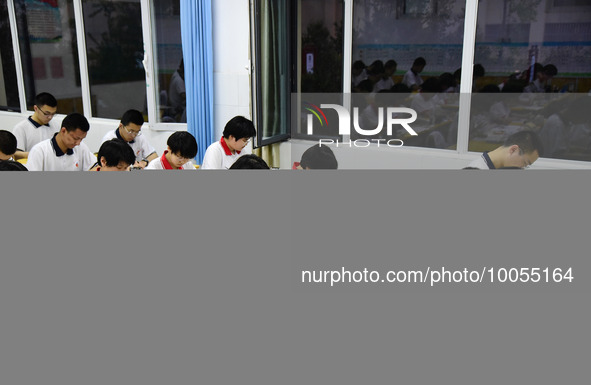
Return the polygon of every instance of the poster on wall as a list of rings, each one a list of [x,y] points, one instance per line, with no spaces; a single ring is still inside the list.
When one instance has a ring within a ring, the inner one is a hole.
[[[62,31],[60,13],[57,0],[25,0],[26,10],[30,42],[41,43],[51,43],[60,41],[62,37]]]

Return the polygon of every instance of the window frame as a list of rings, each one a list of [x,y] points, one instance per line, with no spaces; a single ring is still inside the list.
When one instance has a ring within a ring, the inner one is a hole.
[[[251,36],[251,58],[250,62],[251,84],[251,113],[255,127],[260,127],[263,121],[262,104],[258,101],[262,100],[262,87],[259,86],[259,79],[262,79],[262,65],[260,65],[261,51],[261,2],[266,0],[250,0]],[[296,14],[294,11],[294,2],[287,1],[285,20],[287,24],[288,40],[287,58],[285,58],[288,67],[287,74],[287,86],[286,94],[282,96],[289,100],[294,89],[294,63],[292,59],[295,55],[294,51],[297,47],[294,41],[295,37],[293,32],[294,20]],[[253,142],[253,148],[258,148],[287,140],[291,138],[291,133],[289,127],[285,127],[285,132],[268,138],[263,138],[262,131],[260,135],[258,128],[255,140]],[[286,124],[289,124],[291,120],[291,103],[286,103]]]

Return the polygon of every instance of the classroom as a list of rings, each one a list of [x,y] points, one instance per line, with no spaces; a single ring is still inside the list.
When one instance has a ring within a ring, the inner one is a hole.
[[[188,132],[197,140],[198,152],[189,161],[200,171],[207,148],[223,140],[225,127],[234,117],[244,117],[255,126],[254,136],[242,138],[244,153],[257,155],[272,169],[293,169],[307,149],[322,143],[333,151],[340,169],[462,169],[479,162],[496,168],[591,169],[591,126],[584,114],[591,105],[591,3],[577,0],[502,0],[488,1],[454,0],[283,0],[223,1],[139,0],[10,0],[0,5],[0,63],[3,75],[0,79],[0,130],[11,131],[35,112],[35,96],[46,91],[57,99],[56,112],[49,112],[55,126],[73,112],[84,116],[91,126],[82,142],[96,156],[107,135],[120,125],[125,111],[140,111],[145,122],[134,135],[149,143],[158,157],[167,151],[167,141],[175,132]],[[533,133],[543,149],[534,158],[525,157],[519,147],[512,162],[491,160],[483,154],[512,146],[506,139],[520,132]],[[387,131],[387,108],[405,108],[411,111],[413,135],[396,129]],[[351,126],[346,134],[336,130],[339,113],[328,105],[351,110]],[[153,159],[138,159],[143,168]],[[393,140],[401,146],[383,145]]]

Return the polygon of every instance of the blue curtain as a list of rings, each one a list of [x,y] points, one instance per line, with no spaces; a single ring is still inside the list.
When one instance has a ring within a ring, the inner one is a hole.
[[[213,110],[213,49],[212,26],[212,9],[211,0],[180,0],[181,33],[185,76],[187,125],[189,133],[195,136],[198,144],[198,153],[196,157],[198,164],[202,163],[205,150],[214,141]]]

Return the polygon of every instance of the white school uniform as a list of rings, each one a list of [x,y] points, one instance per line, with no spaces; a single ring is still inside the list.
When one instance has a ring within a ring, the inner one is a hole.
[[[17,140],[17,148],[22,151],[29,152],[33,147],[35,145],[47,139],[51,139],[55,133],[57,133],[60,129],[60,124],[54,119],[51,120],[48,125],[40,125],[30,117],[20,122],[13,128],[12,132]]]
[[[245,148],[241,151],[237,151],[233,154],[232,152],[225,142],[222,137],[219,141],[212,144],[208,147],[204,155],[203,164],[201,165],[201,169],[229,169],[236,160],[241,156],[250,153],[249,149]]]
[[[29,171],[88,171],[96,162],[96,158],[85,143],[81,143],[73,149],[69,149],[66,153],[62,152],[57,143],[54,136],[50,139],[44,140],[36,145],[30,150],[28,159],[26,165]]]
[[[155,148],[149,143],[147,139],[142,136],[136,136],[131,142],[126,142],[132,149],[136,157],[136,161],[141,161],[145,159],[149,156],[156,152]],[[108,132],[102,139],[101,144],[109,140],[116,138],[126,141],[121,137],[118,127],[117,129]]]

